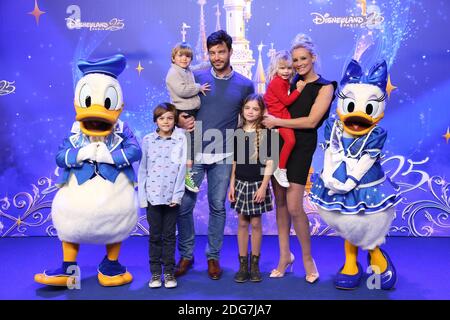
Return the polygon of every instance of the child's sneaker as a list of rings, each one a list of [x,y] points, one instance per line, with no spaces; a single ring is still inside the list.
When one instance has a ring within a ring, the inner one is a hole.
[[[164,284],[166,288],[173,288],[177,287],[177,282],[173,274],[165,274],[164,277]]]
[[[161,274],[153,274],[151,279],[149,283],[149,287],[152,288],[158,288],[162,286]]]
[[[199,188],[198,187],[195,183],[192,177],[195,173],[194,173],[190,170],[186,172],[185,179],[185,188],[192,192],[197,193],[199,192]]]
[[[287,178],[287,171],[288,170],[284,169],[277,168],[274,172],[273,174],[278,183],[283,187],[287,188],[290,186],[289,182]]]

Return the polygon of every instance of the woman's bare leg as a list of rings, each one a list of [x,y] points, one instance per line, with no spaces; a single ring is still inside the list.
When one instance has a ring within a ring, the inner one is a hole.
[[[276,209],[276,217],[278,232],[279,245],[280,255],[278,264],[277,269],[282,273],[284,273],[287,264],[291,262],[290,251],[290,246],[289,241],[290,233],[291,219],[288,210],[286,199],[286,189],[282,187],[278,184],[273,177],[272,182],[275,197]]]
[[[299,240],[301,245],[302,251],[302,255],[305,271],[307,275],[317,272],[314,261],[312,257],[311,250],[311,246],[309,225],[309,221],[305,212],[303,208],[303,198],[305,187],[306,186],[290,182],[290,186],[287,191],[287,203],[288,211],[293,221],[294,229]]]

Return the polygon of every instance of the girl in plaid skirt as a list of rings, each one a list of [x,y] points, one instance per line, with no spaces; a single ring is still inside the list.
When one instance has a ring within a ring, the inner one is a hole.
[[[236,282],[244,282],[248,280],[258,282],[262,280],[259,265],[260,252],[262,237],[261,214],[273,209],[271,190],[269,184],[272,172],[273,163],[270,152],[270,130],[264,128],[262,122],[266,109],[262,95],[252,94],[245,99],[241,112],[242,126],[236,130],[234,140],[234,158],[228,198],[232,207],[237,211],[239,220],[238,235],[239,257],[240,267],[234,278]],[[249,224],[252,228],[251,239],[251,248],[252,252],[248,255]]]

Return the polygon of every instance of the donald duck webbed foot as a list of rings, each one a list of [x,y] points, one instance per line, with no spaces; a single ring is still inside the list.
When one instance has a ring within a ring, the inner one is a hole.
[[[358,262],[356,265],[357,272],[353,274],[348,274],[342,272],[345,268],[345,266],[344,265],[336,275],[335,281],[335,285],[337,289],[350,290],[354,289],[358,287],[361,281],[363,273],[362,271],[362,267]]]
[[[397,275],[396,270],[390,258],[387,253],[383,250],[378,247],[368,253],[368,265],[372,267],[372,272],[368,274],[370,278],[374,273],[380,274],[380,288],[384,290],[388,290],[392,289],[395,285],[397,281]]]
[[[34,277],[35,282],[46,285],[53,286],[67,287],[73,285],[75,285],[79,276],[76,271],[78,267],[76,262],[63,262],[62,267],[57,269],[51,270],[45,270],[43,273],[37,274]]]
[[[107,256],[106,256],[100,264],[98,270],[98,279],[99,283],[103,286],[119,286],[124,285],[130,283],[133,279],[132,275],[128,272],[126,268],[120,264],[118,260],[109,260]]]
[[[345,243],[345,250],[346,260],[344,265],[339,271],[336,275],[335,282],[335,286],[339,289],[350,290],[354,289],[358,287],[361,281],[363,273],[361,265],[357,261],[358,247],[346,240]]]

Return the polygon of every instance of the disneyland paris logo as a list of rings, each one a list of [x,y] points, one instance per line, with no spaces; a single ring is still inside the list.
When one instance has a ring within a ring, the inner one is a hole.
[[[11,82],[10,82],[6,80],[1,80],[0,83],[0,96],[7,95],[15,92],[16,87],[13,85],[15,81]]]
[[[310,13],[313,17],[313,23],[318,25],[327,24],[339,24],[340,27],[349,27],[353,28],[360,27],[374,28],[380,25],[384,21],[384,17],[381,15],[380,8],[375,5],[371,5],[366,7],[366,1],[361,1],[361,15],[355,16],[333,16],[328,13],[323,14],[315,12]]]
[[[70,30],[85,28],[89,28],[89,31],[115,31],[123,29],[125,25],[122,19],[114,18],[107,22],[81,22],[81,8],[77,5],[71,5],[67,8],[66,13],[71,15],[65,19],[67,27]]]

